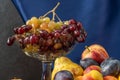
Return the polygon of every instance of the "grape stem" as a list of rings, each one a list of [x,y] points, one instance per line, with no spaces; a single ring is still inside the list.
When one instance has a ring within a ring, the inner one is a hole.
[[[62,22],[58,15],[55,13],[56,16],[60,22]]]
[[[42,16],[42,17],[46,17],[48,14],[52,13],[53,14],[52,18],[53,22],[55,20],[55,16],[60,22],[62,22],[58,15],[57,15],[55,11],[56,11],[57,7],[61,4],[60,3],[59,1],[56,6],[51,10],[47,12],[47,13]],[[41,18],[41,17],[40,16],[40,18]]]

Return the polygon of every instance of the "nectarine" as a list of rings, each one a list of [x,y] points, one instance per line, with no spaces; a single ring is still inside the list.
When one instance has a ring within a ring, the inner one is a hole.
[[[96,70],[100,72],[101,74],[101,70],[100,66],[94,65],[92,65],[88,67],[84,70],[83,74],[84,73],[85,74],[91,71],[92,70]]]
[[[83,75],[82,80],[103,80],[103,76],[102,75],[99,71],[95,70],[91,70],[91,71]]]
[[[102,79],[107,80],[117,80],[117,78],[113,76],[106,76]]]

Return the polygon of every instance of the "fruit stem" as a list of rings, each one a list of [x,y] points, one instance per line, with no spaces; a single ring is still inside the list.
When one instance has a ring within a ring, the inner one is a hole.
[[[53,14],[52,18],[53,22],[55,19],[55,15],[57,19],[61,22],[61,20],[58,16],[55,11],[60,4],[60,2],[58,2],[56,6],[51,10],[47,12],[47,13],[42,16],[42,17],[46,17],[48,14],[52,13]],[[41,18],[41,17],[40,16],[40,18]]]
[[[62,22],[58,15],[55,13],[56,16],[60,22]]]
[[[52,19],[54,22],[55,18],[55,12],[53,12],[53,16]]]
[[[86,50],[87,48],[90,53],[90,50],[88,46],[85,46]]]
[[[58,2],[56,6],[50,11],[54,12],[55,12],[55,11],[60,4],[60,2]]]

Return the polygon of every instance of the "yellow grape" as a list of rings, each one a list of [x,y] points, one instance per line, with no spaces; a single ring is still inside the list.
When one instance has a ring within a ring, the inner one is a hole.
[[[50,22],[50,18],[49,17],[45,17],[44,19],[43,17],[43,22],[45,22],[49,23]]]
[[[48,29],[48,23],[44,22],[40,25],[40,29],[43,30]]]
[[[55,49],[60,49],[62,46],[62,44],[60,43],[56,43],[54,46]]]
[[[66,25],[69,25],[69,22],[68,21],[64,21],[65,26]]]
[[[28,44],[24,50],[26,52],[38,52],[39,46],[38,45],[34,45],[34,46],[30,44]]]
[[[31,20],[27,20],[26,25],[32,25],[32,24]]]
[[[39,45],[34,45],[32,48],[32,52],[38,52],[39,48]]]
[[[32,17],[31,20],[32,21],[36,20],[38,18],[36,17]]]
[[[49,34],[51,31],[51,30],[47,28],[45,29]]]
[[[57,22],[56,25],[55,29],[60,29],[63,24],[63,22]]]
[[[44,23],[43,22],[43,18],[40,18],[38,19],[40,24]]]
[[[54,21],[50,21],[48,24],[48,28],[52,31],[55,29],[56,23]]]
[[[33,45],[29,44],[25,47],[24,51],[27,52],[31,52],[32,50],[32,46]]]
[[[31,20],[32,25],[34,28],[38,28],[40,23],[39,24],[39,19],[35,18],[37,17],[32,17]]]

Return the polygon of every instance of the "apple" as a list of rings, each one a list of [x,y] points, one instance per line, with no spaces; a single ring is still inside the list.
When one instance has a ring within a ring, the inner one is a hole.
[[[100,72],[101,74],[101,70],[100,66],[94,65],[92,65],[88,67],[84,70],[83,74],[84,73],[85,74],[90,72],[92,70],[96,70]]]
[[[109,58],[109,56],[105,48],[102,46],[98,44],[93,44],[88,47],[86,47],[86,49],[82,52],[81,59],[90,58],[91,58],[100,64],[101,62],[108,58]]]

